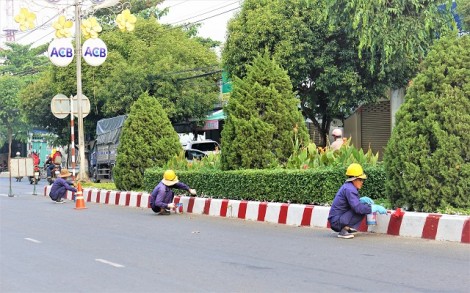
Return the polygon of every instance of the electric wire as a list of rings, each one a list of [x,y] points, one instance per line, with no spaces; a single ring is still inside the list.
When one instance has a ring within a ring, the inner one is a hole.
[[[170,27],[157,33],[162,33],[190,26],[204,21],[230,12],[241,8],[241,6],[236,7],[214,15],[198,20],[184,24]],[[65,10],[65,7],[61,12],[57,13],[54,17],[51,18],[46,22],[28,32],[28,34],[21,37],[18,39],[20,40],[24,38],[28,35],[40,28],[44,27],[45,25],[51,21]],[[51,34],[54,32],[52,31],[47,34],[39,39],[31,43],[34,44]],[[2,37],[6,36],[6,34],[4,35],[0,35]],[[70,6],[68,7],[72,6],[74,5],[68,5]]]
[[[168,24],[174,25],[181,22],[201,16],[221,9],[232,5],[237,3],[239,1],[235,1],[226,5],[213,9],[209,11],[207,11],[203,13],[192,16],[187,18],[170,23]]]

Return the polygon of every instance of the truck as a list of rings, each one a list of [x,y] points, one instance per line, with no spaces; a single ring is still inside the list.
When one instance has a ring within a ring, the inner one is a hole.
[[[114,117],[102,119],[97,122],[96,133],[96,140],[90,153],[90,158],[89,160],[90,164],[89,168],[90,172],[90,178],[95,182],[99,182],[103,179],[109,180],[113,179],[112,170],[116,163],[117,151],[121,134],[127,115],[123,115]]]

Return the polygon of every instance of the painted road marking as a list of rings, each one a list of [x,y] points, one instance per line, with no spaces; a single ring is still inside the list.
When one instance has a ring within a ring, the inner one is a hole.
[[[115,263],[102,259],[95,259],[95,261],[110,265],[118,268],[122,268],[125,266]]]
[[[30,241],[34,243],[41,243],[41,241],[31,238],[24,238],[25,240]]]

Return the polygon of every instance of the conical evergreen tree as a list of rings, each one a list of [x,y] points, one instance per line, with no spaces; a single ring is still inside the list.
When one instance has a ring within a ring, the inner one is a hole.
[[[128,117],[125,122],[119,144],[116,165],[113,169],[113,176],[117,188],[121,190],[135,190],[141,188],[143,184],[143,175],[146,168],[158,166],[162,166],[172,157],[178,154],[182,149],[179,138],[165,112],[162,107],[156,99],[151,97],[147,93],[143,93],[132,106]]]
[[[229,102],[225,109],[227,116],[221,140],[222,145],[221,160],[223,170],[238,169],[258,169],[272,167],[286,162],[293,150],[293,143],[297,138],[302,144],[307,144],[309,140],[307,128],[298,107],[299,102],[292,90],[292,85],[286,71],[282,69],[275,61],[269,58],[269,54],[266,53],[262,56],[258,56],[248,68],[245,79],[234,78],[233,89]]]
[[[414,80],[405,97],[405,102],[396,115],[396,124],[386,149],[384,159],[387,175],[386,187],[394,206],[407,206],[412,210],[433,212],[449,207],[470,208],[470,47],[470,36],[459,37],[452,36],[442,39],[436,44],[423,63],[423,69]]]

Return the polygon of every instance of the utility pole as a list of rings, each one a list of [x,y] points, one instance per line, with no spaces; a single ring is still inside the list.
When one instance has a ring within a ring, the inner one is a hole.
[[[80,0],[75,0],[75,39],[76,64],[77,86],[77,94],[78,116],[78,141],[80,161],[79,168],[79,180],[87,180],[88,177],[85,171],[86,166],[85,165],[86,158],[85,157],[84,132],[83,120],[82,101],[82,88],[81,65],[81,4]]]

